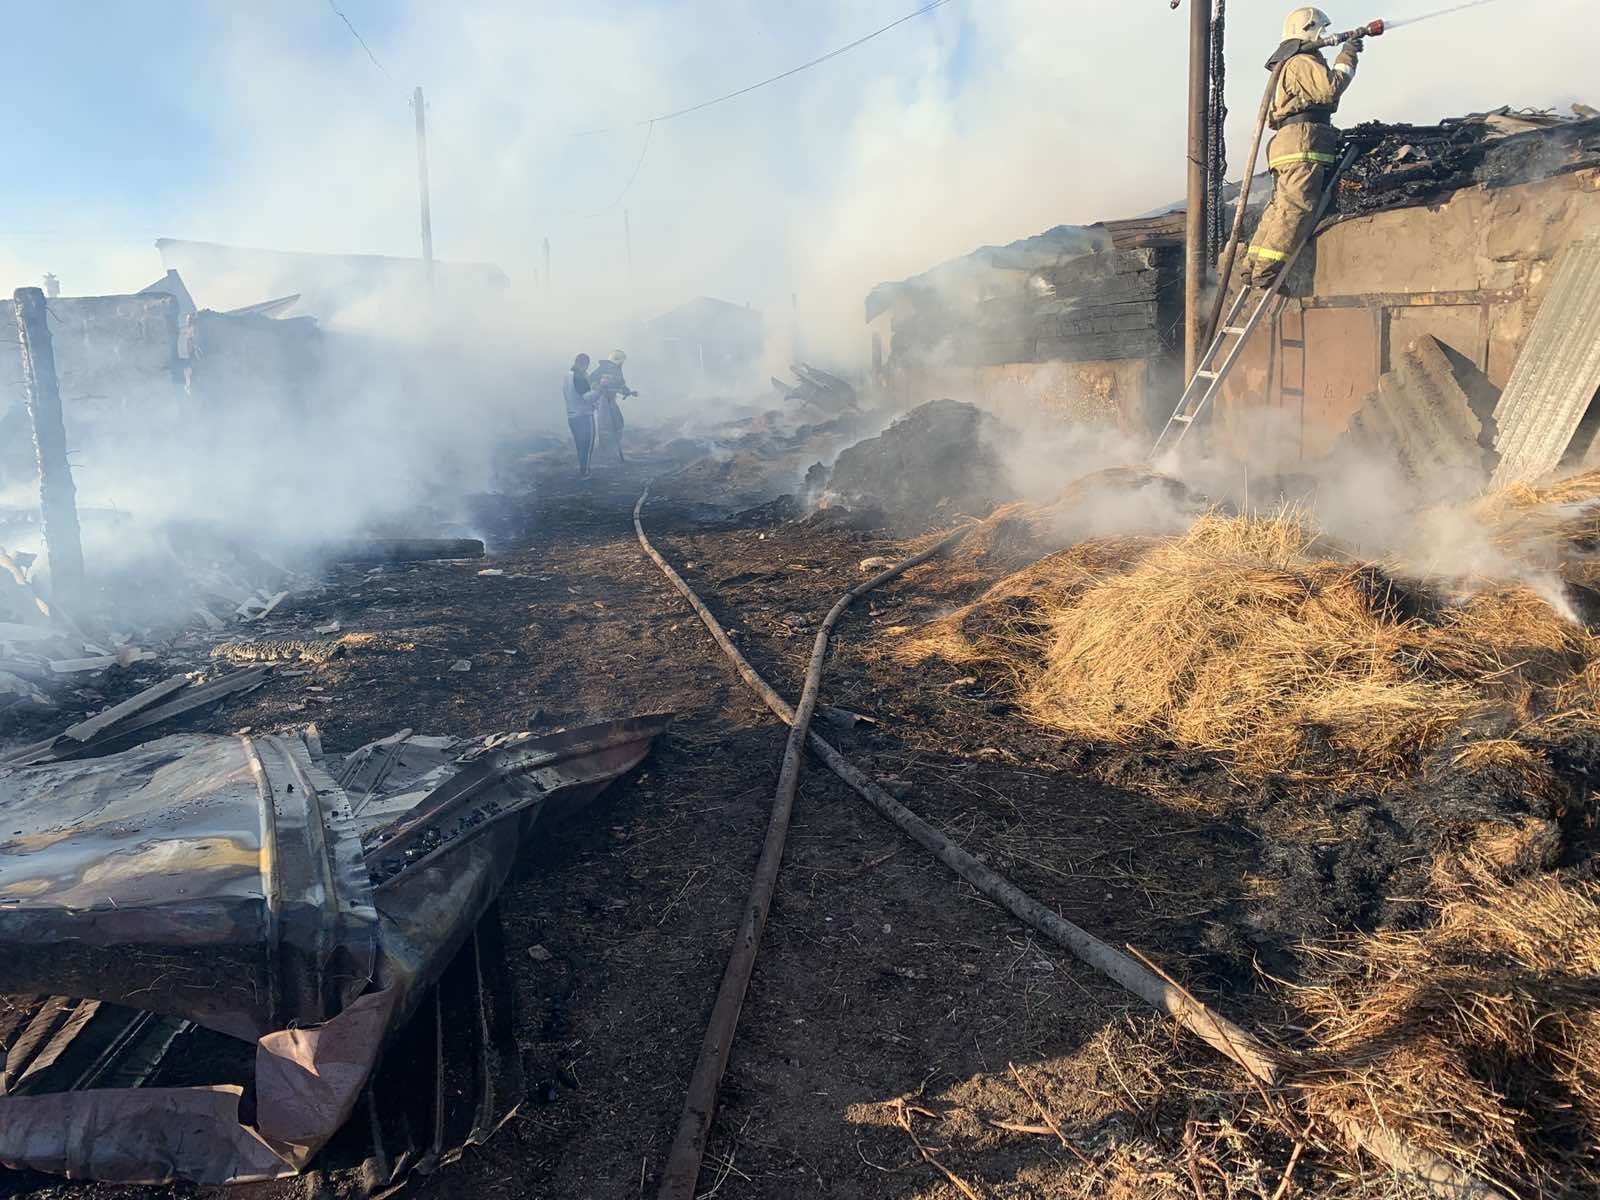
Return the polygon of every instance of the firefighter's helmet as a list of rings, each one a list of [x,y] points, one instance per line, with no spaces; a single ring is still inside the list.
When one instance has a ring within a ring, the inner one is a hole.
[[[1320,39],[1331,26],[1331,20],[1325,12],[1319,8],[1306,6],[1295,9],[1286,17],[1283,27],[1283,39],[1288,40],[1298,40],[1302,42],[1314,42]]]

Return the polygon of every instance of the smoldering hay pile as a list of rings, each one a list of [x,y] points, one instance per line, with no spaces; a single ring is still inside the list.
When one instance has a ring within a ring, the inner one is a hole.
[[[1600,875],[1592,785],[1600,770],[1600,636],[1568,610],[1594,612],[1581,592],[1593,582],[1600,523],[1600,474],[1483,497],[1471,513],[1503,562],[1521,568],[1502,578],[1438,578],[1358,557],[1320,533],[1306,512],[1244,517],[1211,510],[1177,534],[1126,533],[1065,544],[1034,538],[1035,561],[982,572],[984,554],[1012,542],[998,527],[1054,525],[1036,511],[999,513],[973,533],[974,556],[954,570],[982,575],[976,598],[935,621],[904,633],[892,652],[901,662],[999,667],[1027,718],[1078,743],[1140,748],[1146,760],[1210,758],[1240,798],[1263,787],[1313,808],[1328,796],[1397,796],[1421,787],[1452,788],[1472,801],[1429,814],[1416,904],[1405,921],[1320,937],[1302,948],[1306,971],[1280,991],[1312,1068],[1300,1085],[1309,1108],[1325,1115],[1360,1114],[1514,1196],[1600,1195]]]
[[[1147,742],[1213,754],[1232,771],[1257,778],[1271,773],[1333,785],[1376,772],[1420,769],[1439,748],[1486,737],[1534,748],[1579,725],[1600,694],[1600,638],[1566,617],[1526,582],[1415,579],[1391,564],[1361,560],[1320,534],[1307,515],[1240,516],[1208,510],[1177,534],[1131,532],[1062,544],[1038,529],[1061,530],[1065,500],[1043,508],[1008,506],[977,526],[954,574],[971,580],[991,561],[1010,568],[969,603],[904,637],[894,651],[900,661],[999,659],[1016,676],[1019,698],[1034,721],[1077,738],[1112,744]],[[1534,524],[1533,507],[1515,508],[1514,521]],[[1546,543],[1559,536],[1540,523]]]

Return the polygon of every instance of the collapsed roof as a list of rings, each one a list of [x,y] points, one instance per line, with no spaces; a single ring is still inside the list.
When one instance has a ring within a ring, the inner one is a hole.
[[[1514,111],[1507,107],[1424,125],[1367,123],[1346,133],[1363,150],[1348,172],[1337,199],[1337,215],[1347,217],[1399,206],[1427,203],[1446,192],[1476,185],[1507,187],[1600,163],[1600,117]],[[1134,218],[1083,225],[1064,225],[1000,246],[986,246],[903,280],[877,284],[866,297],[866,321],[873,321],[892,308],[968,308],[1014,292],[1028,276],[1058,268],[1086,255],[1109,251],[1182,246],[1184,205],[1181,201]],[[1251,207],[1264,203],[1271,190],[1265,172],[1252,180]],[[1235,182],[1224,191],[1224,203],[1231,205],[1239,187]],[[1040,298],[1049,299],[1049,291],[1037,288]]]
[[[1587,167],[1600,166],[1600,117],[1571,118],[1503,108],[1424,126],[1370,122],[1348,131],[1347,138],[1362,150],[1346,173],[1336,200],[1336,213],[1348,217],[1400,206],[1426,203],[1445,193],[1470,186],[1508,187]]]

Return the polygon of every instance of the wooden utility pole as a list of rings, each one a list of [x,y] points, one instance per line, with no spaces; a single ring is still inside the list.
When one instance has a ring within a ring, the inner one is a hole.
[[[431,289],[434,279],[434,261],[426,135],[425,114],[423,91],[420,85],[415,88],[413,99],[417,147],[422,248],[428,282]]]
[[[52,592],[56,599],[81,593],[84,567],[74,485],[67,457],[65,432],[45,296],[40,288],[18,288],[14,294],[26,408],[32,424],[39,481],[42,534],[50,565]]]
[[[1190,0],[1190,41],[1187,155],[1187,196],[1185,238],[1185,382],[1192,377],[1204,348],[1199,344],[1204,335],[1203,301],[1209,270],[1206,256],[1208,222],[1207,169],[1209,143],[1211,0]]]

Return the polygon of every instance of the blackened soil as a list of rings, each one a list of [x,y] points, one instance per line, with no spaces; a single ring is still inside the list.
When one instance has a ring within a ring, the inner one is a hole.
[[[644,483],[671,463],[641,459],[581,483],[556,455],[534,470],[530,491],[481,505],[489,562],[338,570],[324,595],[274,614],[262,637],[294,638],[331,619],[372,638],[320,667],[278,671],[263,689],[187,721],[194,729],[272,728],[315,721],[332,753],[409,727],[428,734],[547,728],[670,709],[677,719],[644,766],[531,851],[502,901],[530,1100],[492,1140],[412,1187],[419,1197],[633,1197],[653,1193],[763,837],[785,733],[733,673],[700,624],[635,543],[629,512]],[[1167,1195],[1184,1116],[1137,1081],[1204,1077],[1214,1092],[1242,1086],[1208,1055],[1144,1018],[1134,1000],[978,895],[814,766],[803,776],[782,874],[724,1086],[700,1188],[724,1197],[942,1197],[958,1194],[889,1115],[898,1096],[971,1119],[915,1117],[947,1166],[997,1196]],[[1131,943],[1242,1021],[1273,1016],[1252,986],[1250,963],[1264,952],[1287,956],[1286,921],[1259,918],[1300,905],[1354,920],[1378,886],[1323,855],[1347,827],[1316,813],[1293,848],[1268,850],[1243,803],[1237,808],[1101,783],[1078,748],[1026,725],[998,684],[947,668],[897,669],[881,653],[887,628],[933,615],[936,605],[911,578],[863,600],[840,627],[822,701],[876,721],[826,733],[927,820],[1060,913],[1113,944]],[[903,553],[903,545],[841,522],[790,521],[780,508],[720,522],[677,500],[645,509],[647,530],[777,689],[795,695],[818,619],[859,574],[861,558]],[[1025,1071],[1055,1119],[1103,1160],[1121,1130],[1136,1129],[1163,1148],[1146,1176],[1123,1162],[1120,1193],[1051,1137],[999,1128],[994,1120],[1037,1127],[1039,1112],[1015,1083],[1011,1063]],[[192,1190],[85,1187],[0,1175],[0,1195],[121,1197],[194,1194]],[[1387,828],[1376,812],[1349,818],[1380,842]],[[1317,898],[1329,880],[1350,895],[1331,908]]]

